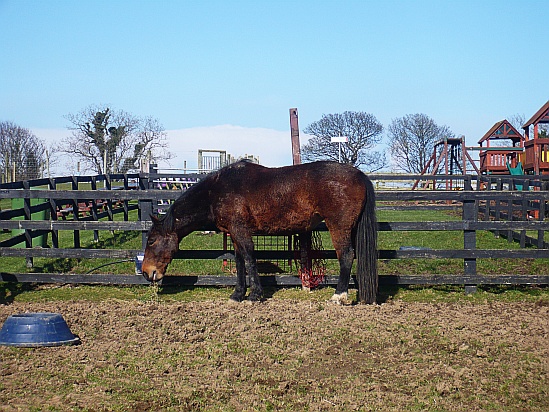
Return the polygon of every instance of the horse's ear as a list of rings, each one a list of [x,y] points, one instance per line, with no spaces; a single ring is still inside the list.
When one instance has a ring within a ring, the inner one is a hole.
[[[152,221],[154,225],[158,224],[160,221],[161,220],[152,214],[150,214],[151,221]]]

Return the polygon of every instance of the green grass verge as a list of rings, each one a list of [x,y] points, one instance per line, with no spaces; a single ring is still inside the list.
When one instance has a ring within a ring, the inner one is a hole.
[[[2,271],[14,273],[36,272],[57,273],[87,273],[102,265],[114,263],[100,269],[100,273],[127,274],[134,273],[134,262],[122,262],[106,259],[53,259],[35,258],[33,268],[27,269],[25,258],[2,258]],[[413,231],[409,232],[379,232],[379,249],[395,250],[402,246],[413,246],[437,249],[459,249],[463,247],[463,233],[459,231]],[[459,274],[463,272],[463,261],[458,259],[400,259],[379,261],[380,274]],[[515,274],[549,274],[549,259],[478,259],[477,264],[478,274],[495,275],[504,273]],[[82,247],[100,249],[141,249],[141,233],[136,231],[99,231],[99,242],[94,241],[93,231],[80,231]],[[460,220],[460,216],[451,211],[416,210],[406,211],[379,210],[378,221],[437,221]],[[227,268],[218,260],[174,260],[169,267],[169,274],[198,275],[227,275]],[[180,248],[184,250],[223,249],[223,235],[204,236],[197,233],[193,233],[182,240]],[[518,249],[519,245],[485,231],[477,231],[477,247],[483,249]],[[59,231],[60,248],[73,248],[73,232]],[[332,276],[339,272],[338,262],[330,259],[327,263],[327,273]],[[325,249],[332,249],[332,244],[328,233],[322,233],[322,241]],[[137,220],[137,211],[131,211],[129,220]],[[0,241],[10,237],[10,233],[0,233]],[[121,220],[124,216],[117,214],[114,219]],[[285,268],[290,271],[296,268]]]
[[[137,286],[65,285],[40,285],[2,282],[0,286],[0,305],[15,302],[81,301],[101,302],[113,299],[127,301],[135,300],[146,302],[181,302],[215,300],[228,300],[233,290],[229,287]],[[410,302],[486,304],[492,302],[538,302],[544,305],[549,305],[549,287],[499,286],[481,286],[475,294],[465,294],[462,286],[419,286],[397,287],[382,287],[380,291],[381,302],[400,301]],[[265,288],[266,299],[287,300],[301,300],[321,304],[325,303],[334,294],[334,287],[322,287],[306,293],[300,288]],[[350,299],[356,302],[356,290],[350,289]]]

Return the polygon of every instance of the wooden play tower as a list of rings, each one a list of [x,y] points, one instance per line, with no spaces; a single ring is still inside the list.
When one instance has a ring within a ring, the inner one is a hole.
[[[522,126],[524,133],[525,140],[524,145],[524,174],[545,175],[549,174],[549,137],[546,132],[542,132],[539,127],[540,124],[549,124],[549,100]],[[529,133],[533,128],[533,136]]]
[[[421,173],[423,175],[465,175],[469,171],[475,171],[478,175],[479,171],[473,160],[467,151],[464,136],[457,138],[444,138],[434,144],[433,153]],[[446,190],[458,189],[461,188],[458,180],[446,179],[444,185]],[[434,179],[432,182],[427,180],[422,183],[421,188],[426,189],[431,188],[436,189]],[[412,189],[416,189],[420,182],[418,179],[413,185]]]
[[[524,147],[524,138],[520,132],[506,120],[502,120],[493,125],[483,137],[478,142],[480,147],[473,147],[468,149],[475,150],[479,150],[479,158],[480,164],[479,168],[480,174],[491,175],[499,175],[522,174],[522,165],[521,160]]]

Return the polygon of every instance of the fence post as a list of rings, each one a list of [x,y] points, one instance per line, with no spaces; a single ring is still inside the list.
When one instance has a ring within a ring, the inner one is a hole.
[[[78,199],[74,200],[73,201],[73,216],[75,221],[79,221],[79,210]],[[81,247],[80,242],[80,231],[78,230],[74,230],[73,233],[74,243],[74,247],[78,249],[79,248]],[[72,190],[78,190],[78,181],[76,176],[72,176]]]
[[[483,202],[485,202],[484,215],[484,221],[488,221],[490,220],[491,210],[491,199],[487,199]],[[486,189],[489,193],[492,189],[492,181],[493,183],[492,177],[488,177],[487,181],[488,183]]]
[[[540,196],[539,205],[539,211],[538,220],[542,222],[545,220],[546,208],[546,201]],[[541,249],[545,248],[544,230],[538,230],[537,245],[538,248]],[[549,185],[547,181],[540,180],[540,191],[546,191],[549,189]]]
[[[521,203],[521,220],[528,221],[528,210],[529,202],[524,196]],[[519,241],[521,249],[526,247],[526,230],[520,230],[520,239]],[[530,191],[530,179],[526,179],[523,184],[522,189],[523,193]]]
[[[468,196],[464,196],[463,205],[462,220],[465,222],[477,221],[477,215],[475,205],[476,203],[474,198],[468,198]],[[476,249],[476,230],[464,229],[464,250],[472,250]],[[477,272],[476,263],[476,258],[464,258],[464,276],[467,280],[468,277],[475,276]],[[477,286],[469,284],[465,281],[465,293],[468,294],[476,292]],[[465,193],[472,190],[469,180],[468,182],[464,182],[465,186]]]
[[[508,197],[507,204],[507,220],[512,222],[514,219],[514,202],[513,197]],[[514,234],[513,230],[509,229],[507,233],[507,235],[508,243],[512,243],[514,240]]]
[[[500,221],[501,219],[501,198],[497,198],[495,199],[494,212],[494,217],[495,221]],[[497,178],[496,183],[496,190],[500,192],[503,190],[503,182],[501,178]],[[494,231],[495,238],[499,238],[500,236],[500,232],[501,231],[498,230]]]
[[[126,198],[123,202],[124,216],[124,221],[128,221],[129,219],[129,208],[128,210],[129,203],[127,199]],[[124,190],[128,190],[130,189],[129,184],[129,179],[127,174],[124,174]]]
[[[91,212],[93,221],[98,221],[97,206],[97,200],[92,198],[91,203]],[[91,179],[91,190],[96,191],[97,189],[97,185],[96,176],[92,176]],[[99,232],[98,230],[94,230],[94,242],[99,242]]]
[[[138,217],[139,221],[148,221],[153,212],[152,200],[140,199],[138,203],[139,203],[138,212]],[[139,173],[139,190],[149,190],[149,184],[150,180],[148,174]],[[147,236],[147,231],[142,231],[142,249],[144,250],[146,246]]]
[[[107,200],[107,213],[109,221],[113,221],[114,220],[113,207],[113,200],[111,195]],[[104,177],[104,185],[105,189],[111,191],[112,189],[112,182],[111,177],[109,174],[105,174]]]
[[[25,196],[23,205],[24,211],[24,220],[31,220],[31,199],[26,197]],[[24,229],[25,241],[25,248],[32,248],[32,236],[29,229]],[[33,268],[33,257],[26,256],[26,268]],[[23,188],[29,191],[30,187],[29,182],[25,180],[23,183]]]
[[[50,202],[51,220],[58,220],[57,213],[57,204],[56,200],[50,197],[49,202]],[[52,230],[52,248],[59,248],[59,230]],[[50,190],[56,190],[56,182],[55,178],[49,177],[49,186]]]

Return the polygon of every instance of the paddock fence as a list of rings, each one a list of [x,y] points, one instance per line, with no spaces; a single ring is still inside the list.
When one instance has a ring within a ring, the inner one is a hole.
[[[9,273],[0,268],[0,281],[13,282],[80,284],[147,284],[142,275],[101,273],[78,274],[74,273],[35,273],[32,268],[34,258],[121,259],[134,259],[144,248],[152,214],[162,214],[181,193],[204,176],[199,174],[172,174],[143,173],[123,175],[74,176],[0,184],[0,257],[25,258],[29,270],[25,273]],[[455,218],[442,221],[378,221],[379,232],[430,232],[449,231],[462,233],[459,240],[452,249],[430,248],[405,244],[395,248],[379,250],[379,260],[409,259],[430,260],[452,259],[463,263],[459,274],[401,274],[380,272],[380,285],[462,285],[472,290],[476,285],[549,285],[549,275],[544,273],[501,273],[493,276],[479,273],[477,263],[479,259],[546,259],[549,267],[549,247],[546,239],[549,223],[546,219],[549,199],[549,181],[547,176],[519,176],[505,177],[458,175],[370,175],[376,187],[377,211],[449,210]],[[104,231],[140,231],[142,249],[103,249],[81,244],[80,235],[81,231],[93,231],[95,240]],[[236,276],[201,275],[197,276],[166,276],[163,285],[228,286],[236,284]],[[175,259],[207,259],[232,260],[231,252],[226,244],[219,250],[179,250]],[[483,249],[478,247],[478,234],[486,231],[519,243],[520,248]],[[297,286],[302,284],[297,275],[285,274],[261,275],[263,285],[280,286]],[[289,250],[256,250],[258,260],[295,260],[295,251]],[[59,247],[59,231],[72,232],[72,247]],[[435,190],[411,190],[417,180],[431,182],[430,187]],[[335,250],[324,250],[316,252],[323,259],[336,259]],[[450,180],[455,190],[436,190]],[[331,286],[337,282],[337,276],[328,276],[325,283]],[[216,227],[204,227],[204,231],[215,231]],[[316,230],[327,230],[322,223]]]

